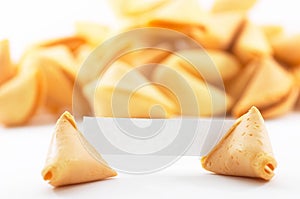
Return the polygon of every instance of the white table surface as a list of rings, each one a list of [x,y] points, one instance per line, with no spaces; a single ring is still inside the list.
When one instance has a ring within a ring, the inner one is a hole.
[[[300,160],[299,152],[300,148],[300,112],[289,114],[266,123],[270,136],[278,166],[275,177],[268,183],[247,178],[229,177],[210,174],[201,168],[199,157],[184,157],[168,168],[156,173],[145,175],[130,175],[121,173],[115,178],[108,180],[54,189],[43,180],[41,174],[52,133],[55,125],[34,125],[7,129],[0,126],[0,199],[13,198],[196,198],[207,197],[218,198],[241,197],[246,198],[263,197],[268,198],[272,197],[299,198],[300,192],[300,172],[299,168]],[[81,0],[67,1],[56,0],[46,1],[26,0],[28,1],[9,0],[11,1],[0,1],[0,38],[10,38],[13,58],[18,58],[27,45],[38,40],[72,33],[74,22],[80,20],[103,22],[111,21],[112,16],[108,11],[102,0],[95,0],[85,1]],[[291,0],[261,0],[250,13],[251,19],[258,23],[272,22],[284,25],[290,33],[299,30],[300,19],[298,2]],[[200,0],[203,4],[209,5],[211,1]]]
[[[0,128],[0,198],[93,198],[200,198],[206,196],[225,198],[242,196],[244,198],[265,197],[267,198],[280,196],[290,198],[299,196],[300,174],[299,166],[300,160],[299,152],[300,148],[299,140],[300,138],[300,113],[292,113],[274,120],[270,120],[266,122],[275,155],[278,162],[278,167],[275,171],[275,177],[269,182],[251,179],[236,177],[230,177],[215,175],[208,172],[201,168],[199,157],[184,157],[171,166],[161,171],[155,173],[144,175],[132,175],[120,173],[117,177],[108,180],[58,188],[53,188],[42,179],[41,173],[54,127],[53,125],[32,126],[8,129]]]

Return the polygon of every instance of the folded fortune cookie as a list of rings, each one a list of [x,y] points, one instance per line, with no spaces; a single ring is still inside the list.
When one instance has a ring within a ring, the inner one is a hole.
[[[277,166],[277,162],[273,156],[272,148],[264,122],[264,121],[259,111],[256,107],[252,107],[246,114],[239,118],[229,131],[224,136],[208,155],[203,157],[201,160],[202,165],[206,170],[211,171],[217,174],[248,177],[259,178],[266,180],[270,180],[274,175],[274,170]]]
[[[105,179],[111,177],[118,175],[113,169],[111,169],[98,152],[89,144],[78,130],[75,122],[71,114],[66,112],[57,120],[55,131],[53,135],[46,161],[42,174],[43,178],[48,181],[51,185],[56,187],[66,185],[75,184]]]

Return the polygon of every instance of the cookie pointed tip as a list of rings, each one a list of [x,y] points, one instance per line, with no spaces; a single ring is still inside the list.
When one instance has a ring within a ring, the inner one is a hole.
[[[264,119],[260,111],[256,106],[252,106],[248,111],[248,116],[251,117],[255,117],[255,118],[263,121]]]
[[[114,170],[112,170],[111,177],[114,177],[118,175],[118,173]]]
[[[73,117],[71,113],[68,111],[64,111],[61,116],[62,117],[68,117],[66,118],[70,117]]]
[[[252,106],[249,111],[252,112],[260,112],[258,108],[256,106]]]
[[[69,111],[65,111],[60,117],[58,120],[58,122],[62,120],[66,120],[70,123],[71,123],[72,126],[77,129],[77,126],[73,116]]]

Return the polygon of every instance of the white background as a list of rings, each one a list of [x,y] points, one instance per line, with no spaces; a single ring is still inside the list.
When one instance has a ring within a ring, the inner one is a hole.
[[[108,198],[190,198],[213,197],[228,198],[233,196],[246,198],[263,197],[284,197],[289,198],[299,196],[300,173],[299,168],[300,158],[299,154],[300,148],[299,142],[300,138],[300,113],[292,113],[277,119],[268,121],[267,124],[278,165],[274,179],[267,183],[251,179],[219,176],[210,174],[202,169],[198,157],[185,157],[167,169],[157,173],[146,175],[129,175],[121,174],[116,178],[109,180],[67,187],[58,189],[54,189],[42,180],[41,173],[53,130],[53,125],[32,126],[8,129],[0,128],[0,198]],[[0,39],[7,38],[11,41],[13,58],[17,59],[29,44],[43,39],[72,34],[74,30],[73,25],[75,21],[84,20],[107,23],[113,22],[113,17],[104,1],[98,0],[85,1],[81,0],[54,0],[50,1],[20,0],[0,0]],[[289,33],[300,31],[300,18],[298,1],[292,0],[261,0],[250,14],[252,20],[258,23],[264,23],[269,22],[283,24]],[[210,5],[211,1],[200,1],[206,6]]]

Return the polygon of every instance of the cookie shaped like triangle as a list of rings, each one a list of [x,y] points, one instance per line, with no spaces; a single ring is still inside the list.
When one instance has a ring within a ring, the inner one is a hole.
[[[278,64],[274,59],[270,58],[264,58],[253,62],[249,67],[253,67],[257,68],[253,72],[253,77],[249,80],[247,85],[241,97],[233,108],[232,113],[235,117],[238,117],[245,113],[250,108],[254,106],[258,107],[261,111],[262,115],[266,118],[274,117],[287,112],[292,109],[297,96],[290,96],[290,94],[294,89],[294,81],[291,74]],[[273,112],[277,114],[264,114],[274,107],[287,102],[289,102],[289,105],[286,105],[284,109],[279,110],[279,109],[275,112]],[[289,99],[290,97],[295,99]]]
[[[59,119],[57,122],[50,146],[45,166],[42,172],[43,179],[48,181],[54,187],[66,185],[81,183],[93,181],[106,179],[106,178],[115,176],[118,174],[112,169],[111,169],[101,156],[85,139],[78,130],[72,115],[66,111]]]
[[[248,62],[257,58],[261,58],[267,56],[271,56],[273,52],[273,50],[270,44],[269,43],[267,38],[263,31],[257,26],[249,22],[244,25],[244,26],[238,38],[233,47],[233,53],[244,63],[248,63]]]
[[[252,107],[246,114],[239,118],[230,130],[225,135],[221,140],[212,150],[209,154],[201,159],[202,166],[207,170],[211,171],[217,174],[237,176],[260,178],[265,180],[269,180],[274,176],[274,172],[273,172],[277,165],[277,163],[273,156],[272,148],[270,142],[266,128],[264,124],[264,121],[259,111],[256,107]]]

